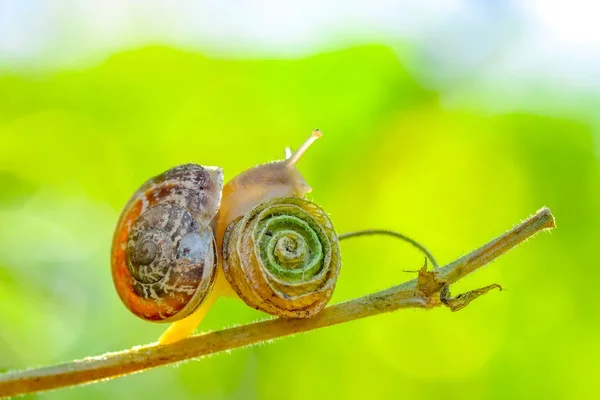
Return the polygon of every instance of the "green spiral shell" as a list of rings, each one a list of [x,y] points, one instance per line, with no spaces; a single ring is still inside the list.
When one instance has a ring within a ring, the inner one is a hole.
[[[247,304],[270,314],[288,317],[310,317],[322,310],[331,297],[340,271],[341,261],[338,239],[332,223],[325,211],[312,202],[300,198],[291,197],[273,199],[258,205],[243,217],[235,221],[228,227],[223,240],[223,268],[227,279],[232,287]]]

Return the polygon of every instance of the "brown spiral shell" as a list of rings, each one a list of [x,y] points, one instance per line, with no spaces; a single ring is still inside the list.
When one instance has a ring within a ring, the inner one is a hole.
[[[175,167],[147,181],[136,191],[123,210],[114,234],[112,250],[112,276],[117,291],[125,306],[135,315],[146,320],[158,322],[169,322],[181,319],[190,314],[199,306],[210,292],[215,281],[218,259],[214,234],[214,219],[220,204],[223,181],[223,171],[219,168],[187,164]]]
[[[242,300],[252,307],[271,314],[287,317],[304,318],[313,316],[323,309],[332,296],[340,270],[341,258],[338,239],[331,221],[325,211],[314,203],[297,197],[274,198],[259,204],[244,216],[230,224],[225,233],[223,241],[223,270],[227,279]]]

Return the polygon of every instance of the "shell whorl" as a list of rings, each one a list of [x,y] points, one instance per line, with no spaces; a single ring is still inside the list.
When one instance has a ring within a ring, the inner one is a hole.
[[[260,204],[228,227],[223,240],[223,268],[226,277],[232,287],[242,299],[250,306],[268,313],[288,317],[310,317],[321,311],[332,296],[341,265],[340,249],[336,233],[328,216],[318,205],[300,198],[289,197],[273,199]]]
[[[218,260],[214,232],[214,219],[219,207],[223,182],[222,169],[191,164],[185,164],[171,169],[149,180],[140,187],[129,201],[122,212],[114,235],[112,253],[112,271],[114,283],[121,300],[132,313],[146,320],[160,322],[169,322],[183,318],[193,312],[210,292],[215,280]]]

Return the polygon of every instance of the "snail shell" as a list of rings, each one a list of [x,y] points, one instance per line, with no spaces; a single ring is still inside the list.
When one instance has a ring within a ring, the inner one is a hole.
[[[193,312],[203,301],[210,292],[214,283],[217,271],[218,259],[214,234],[214,220],[220,204],[223,181],[223,173],[220,168],[186,164],[171,169],[145,182],[135,193],[122,211],[113,239],[112,254],[112,274],[116,289],[124,305],[134,314],[143,319],[158,322],[169,322],[181,319]]]
[[[316,204],[297,197],[286,197],[273,199],[259,204],[244,216],[231,224],[226,230],[223,241],[223,270],[228,281],[240,298],[250,306],[270,314],[288,317],[310,317],[322,310],[332,296],[340,270],[341,260],[338,239],[328,215]]]

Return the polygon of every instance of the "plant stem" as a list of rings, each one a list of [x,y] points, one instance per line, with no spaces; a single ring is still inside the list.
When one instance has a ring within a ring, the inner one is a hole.
[[[382,235],[386,236],[390,236],[404,241],[409,243],[419,250],[427,257],[434,267],[435,268],[439,268],[436,260],[429,250],[424,246],[415,240],[407,236],[395,231],[378,229],[372,229],[366,230],[344,233],[337,236],[340,241],[346,239],[359,237],[366,236]]]
[[[362,297],[328,307],[315,317],[306,319],[292,319],[276,318],[223,330],[198,335],[167,345],[150,344],[99,356],[86,358],[58,365],[0,374],[0,397],[24,394],[110,379],[164,365],[250,345],[298,333],[338,324],[403,308],[429,308],[446,306],[456,311],[464,307],[477,297],[499,285],[492,285],[450,298],[448,285],[461,279],[541,231],[555,227],[554,218],[549,209],[543,208],[531,217],[503,235],[465,256],[439,269],[428,271],[424,268],[420,269],[418,278],[403,283],[397,286]]]

